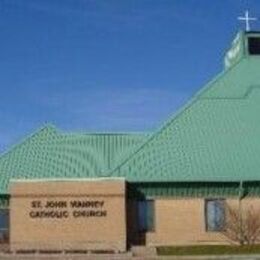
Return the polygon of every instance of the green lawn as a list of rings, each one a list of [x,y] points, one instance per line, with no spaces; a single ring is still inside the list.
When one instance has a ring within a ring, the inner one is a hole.
[[[221,255],[240,254],[260,254],[260,245],[244,246],[234,246],[214,245],[204,245],[200,246],[172,246],[158,247],[157,249],[158,255]]]

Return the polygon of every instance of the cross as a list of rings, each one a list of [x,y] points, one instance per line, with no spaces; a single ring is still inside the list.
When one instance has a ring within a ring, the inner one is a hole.
[[[250,31],[250,21],[255,21],[258,19],[254,17],[250,17],[249,14],[248,10],[246,10],[245,15],[245,17],[238,17],[238,20],[243,21],[245,21],[246,25],[246,31]]]

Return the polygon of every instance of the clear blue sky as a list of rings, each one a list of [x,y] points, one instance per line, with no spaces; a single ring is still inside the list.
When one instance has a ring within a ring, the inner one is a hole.
[[[223,55],[237,31],[245,27],[236,19],[248,8],[252,14],[260,18],[260,1],[224,0],[55,0],[0,0],[0,85],[1,91],[0,114],[0,150],[4,150],[9,146],[48,122],[53,124],[65,131],[153,131],[209,80],[223,69]],[[254,24],[254,29],[260,29],[260,21]]]

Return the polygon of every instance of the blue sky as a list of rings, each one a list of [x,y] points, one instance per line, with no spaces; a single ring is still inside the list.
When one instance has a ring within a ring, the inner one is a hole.
[[[224,0],[95,0],[0,0],[0,87],[1,91],[0,114],[0,151],[17,142],[26,135],[47,123],[51,123],[65,131],[117,131],[152,131],[171,115],[200,88],[223,68],[223,56],[231,41],[238,30],[245,27],[236,19],[248,8],[254,16],[260,17],[260,1]],[[252,28],[260,29],[260,20]]]

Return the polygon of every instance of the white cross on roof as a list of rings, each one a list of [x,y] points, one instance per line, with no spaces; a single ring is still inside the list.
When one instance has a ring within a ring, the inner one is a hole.
[[[254,17],[250,17],[249,14],[248,10],[246,10],[245,15],[245,17],[238,17],[238,20],[243,21],[245,21],[246,25],[246,31],[250,31],[250,21],[255,21],[258,19]]]

